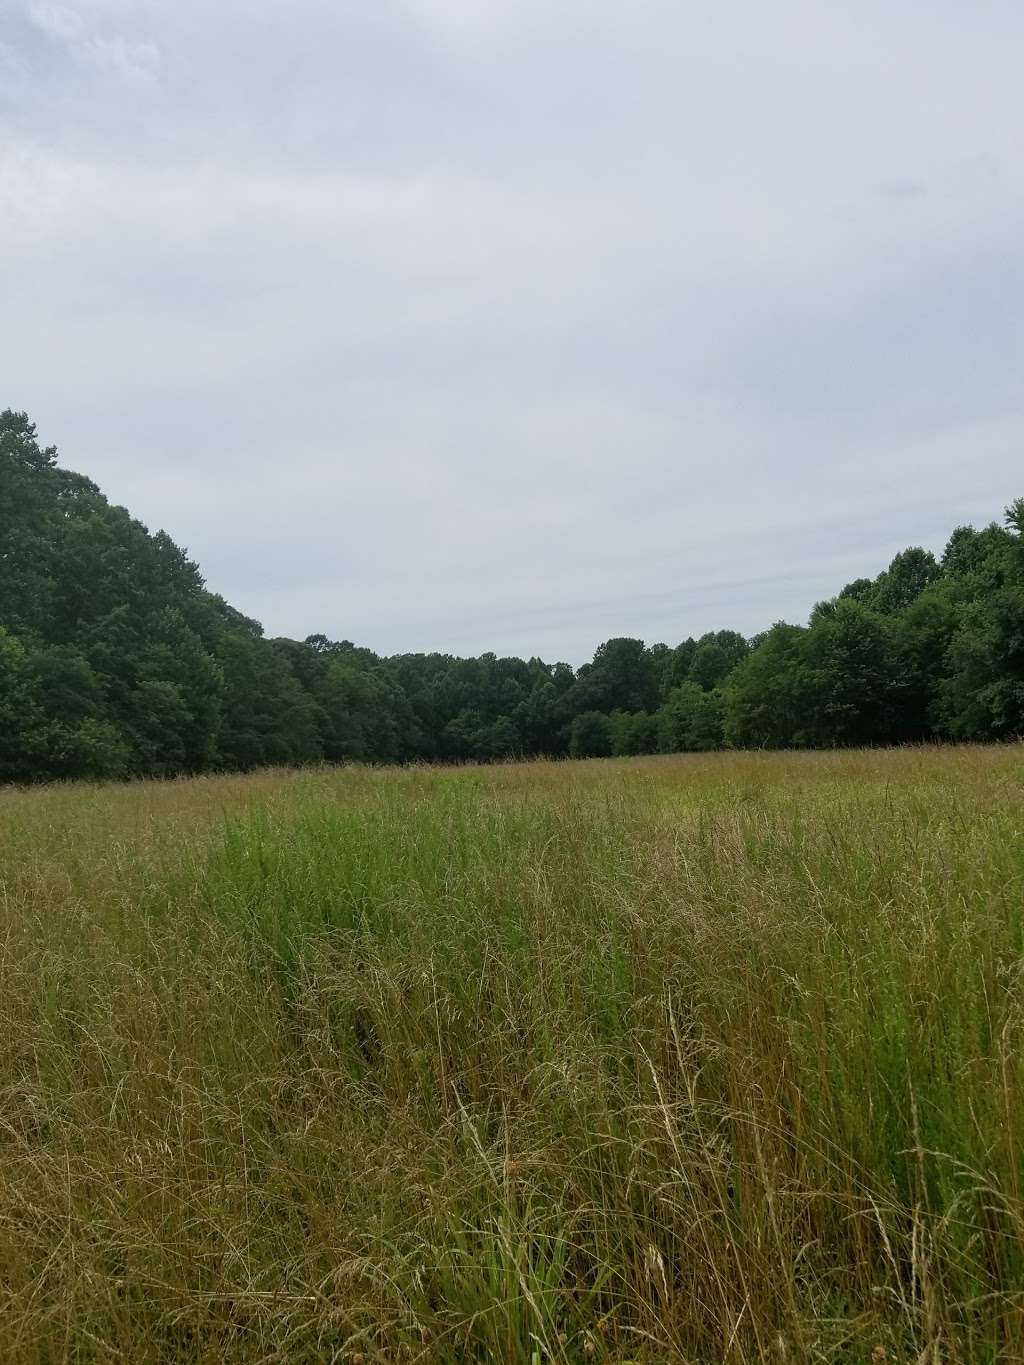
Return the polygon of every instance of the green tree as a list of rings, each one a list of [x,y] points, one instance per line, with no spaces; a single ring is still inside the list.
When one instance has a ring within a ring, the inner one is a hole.
[[[303,764],[321,757],[320,719],[315,701],[296,678],[285,654],[270,643],[247,634],[233,633],[223,638],[218,652],[224,679],[223,719],[220,734],[220,761],[224,766],[243,769],[263,765]]]
[[[748,654],[749,648],[745,638],[733,631],[720,631],[706,634],[699,640],[691,658],[687,679],[708,691],[720,686],[732,671]]]
[[[166,607],[147,626],[147,642],[140,652],[137,668],[138,685],[135,697],[135,727],[138,734],[140,725],[152,734],[153,727],[140,718],[138,709],[146,695],[160,695],[164,723],[174,723],[175,739],[168,739],[168,753],[156,760],[160,771],[200,771],[213,765],[217,758],[224,685],[222,668],[186,623],[182,613],[177,607]],[[167,687],[174,687],[179,703],[169,710]],[[148,684],[159,685],[160,693],[146,691]],[[172,752],[180,757],[173,764],[170,756]]]
[[[27,780],[38,774],[39,752],[42,745],[45,718],[34,694],[33,679],[26,650],[20,641],[0,625],[0,779],[20,781]]]
[[[54,448],[41,449],[36,438],[36,430],[25,414],[7,410],[0,412],[0,623],[16,635],[39,633],[52,616],[60,481]]]
[[[1024,734],[1024,499],[1018,499],[1007,508],[1005,533],[986,536],[986,556],[971,555],[967,583],[975,586],[973,598],[963,609],[948,651],[948,674],[941,683],[938,709],[944,729],[958,738],[994,738]]]
[[[923,740],[943,728],[940,699],[949,668],[950,647],[971,598],[971,587],[963,578],[944,576],[924,591],[896,618],[894,632],[903,675],[901,737],[908,740]]]
[[[431,759],[497,760],[512,754],[625,754],[734,745],[824,745],[880,743],[940,734],[995,739],[1024,730],[1024,499],[1007,508],[1005,524],[954,530],[940,562],[919,546],[900,552],[876,579],[859,579],[814,608],[807,629],[780,624],[749,641],[727,629],[684,640],[674,649],[628,637],[610,638],[581,669],[485,653],[474,659],[439,653],[378,657],[373,651],[319,634],[302,641],[264,639],[261,627],[207,590],[197,566],[162,530],[153,535],[84,476],[60,468],[53,448],[42,448],[25,413],[0,412],[0,778],[161,774],[273,763]]]
[[[838,599],[851,599],[857,601],[866,606],[870,606],[875,590],[875,580],[861,577],[844,586],[838,595]]]
[[[722,747],[724,742],[725,703],[723,694],[720,690],[706,691],[695,682],[687,681],[673,689],[657,716],[658,749],[664,753],[714,750]]]
[[[569,744],[569,753],[574,758],[603,757],[611,754],[612,724],[609,715],[596,711],[588,711],[575,717],[571,726]]]
[[[1000,562],[1004,551],[1010,547],[1013,533],[1006,527],[994,522],[980,531],[968,526],[960,526],[953,531],[942,555],[941,565],[944,575],[961,578],[983,572],[986,568]]]
[[[724,692],[724,737],[727,744],[737,747],[784,747],[808,742],[805,728],[813,698],[813,680],[806,662],[804,644],[808,629],[778,622],[766,634],[761,642],[734,671]]]
[[[628,756],[655,753],[658,747],[657,724],[657,713],[639,712],[634,713],[614,712],[609,718],[610,723],[611,753],[616,756]]]
[[[966,608],[949,650],[950,675],[941,683],[939,713],[945,729],[955,737],[988,739],[1024,734],[1024,586],[1007,585],[987,600],[975,602]]]
[[[95,717],[85,717],[73,725],[58,721],[49,724],[42,737],[38,752],[39,775],[60,778],[82,778],[105,779],[121,778],[131,771],[133,755],[120,732],[108,721]]]
[[[698,647],[697,642],[694,638],[690,637],[678,645],[671,653],[671,659],[665,672],[663,698],[675,687],[688,679],[693,659]]]
[[[622,637],[608,640],[597,648],[592,664],[581,666],[570,699],[573,709],[578,714],[589,710],[609,713],[614,710],[632,712],[655,709],[659,699],[659,669],[657,660],[646,649],[642,640]]]
[[[562,697],[554,681],[549,679],[538,683],[516,707],[512,718],[526,754],[552,757],[562,755],[566,749],[565,731],[566,727],[565,712]]]
[[[888,568],[877,579],[870,599],[866,604],[876,611],[887,614],[894,614],[906,608],[928,587],[939,578],[941,571],[933,555],[920,547],[911,547],[895,556]]]
[[[818,616],[800,642],[800,687],[808,710],[793,739],[822,747],[887,743],[898,737],[902,721],[902,687],[904,680],[895,632],[890,620],[853,599],[840,599],[832,612]]]

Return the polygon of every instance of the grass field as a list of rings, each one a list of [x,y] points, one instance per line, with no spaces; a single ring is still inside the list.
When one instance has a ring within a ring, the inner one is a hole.
[[[119,786],[74,786],[0,791],[0,1359],[14,1361],[674,1361],[983,1362],[1024,1360],[1024,754],[1022,746],[838,754],[736,755],[406,771],[339,770]]]

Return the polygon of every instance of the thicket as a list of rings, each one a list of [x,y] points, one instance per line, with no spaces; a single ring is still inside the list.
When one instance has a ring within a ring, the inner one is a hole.
[[[955,529],[940,560],[917,546],[901,552],[875,580],[859,579],[814,608],[807,627],[780,623],[751,640],[725,629],[671,646],[627,638],[608,639],[580,669],[535,658],[460,658],[440,653],[380,657],[371,650],[316,634],[303,641],[265,638],[261,626],[206,589],[199,569],[164,531],[152,534],[124,509],[110,504],[92,480],[59,467],[55,449],[41,447],[25,413],[0,412],[0,779],[161,775],[324,761],[490,760],[508,756],[636,754],[738,747],[826,747],[896,743],[930,738],[997,739],[1024,731],[1024,498],[1008,508],[1004,525]]]

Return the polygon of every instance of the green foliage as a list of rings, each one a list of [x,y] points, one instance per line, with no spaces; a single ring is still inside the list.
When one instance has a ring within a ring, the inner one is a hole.
[[[936,712],[943,730],[956,737],[1000,738],[1024,733],[1024,499],[1018,499],[1006,509],[1005,529],[993,526],[981,533],[956,532],[946,555],[956,568],[960,608],[950,625],[951,637],[946,655],[944,675],[938,679]]]
[[[896,639],[902,665],[902,717],[904,738],[920,740],[943,730],[940,702],[940,692],[948,672],[950,646],[971,596],[965,580],[950,576],[940,579],[927,589],[895,619]]]
[[[0,412],[0,622],[14,634],[34,633],[54,612],[54,567],[60,535],[60,498],[63,475],[55,468],[56,452],[54,448],[43,449],[37,444],[35,428],[24,413]]]
[[[31,776],[38,762],[44,716],[38,703],[26,651],[23,645],[0,625],[0,778],[19,780]]]
[[[122,778],[133,770],[137,756],[127,745],[122,735],[111,722],[94,717],[85,717],[76,723],[52,722],[44,730],[37,752],[37,761],[33,768],[32,776],[41,773],[50,778],[83,778],[105,779]]]
[[[877,611],[894,615],[908,606],[931,584],[940,576],[940,569],[932,554],[919,547],[913,547],[896,555],[888,569],[877,578],[871,601],[867,604]]]
[[[224,681],[223,716],[219,738],[220,755],[226,766],[245,769],[263,765],[300,764],[320,757],[320,716],[315,700],[294,675],[287,653],[250,634],[230,633],[222,639],[219,652]]]
[[[1004,525],[955,529],[940,562],[919,546],[902,551],[876,579],[860,578],[814,608],[807,629],[781,623],[750,641],[731,630],[712,631],[674,646],[625,637],[609,638],[581,668],[515,658],[412,654],[383,658],[344,639],[266,640],[260,627],[205,588],[199,569],[163,530],[153,535],[124,509],[110,505],[92,481],[61,468],[24,414],[6,411],[0,422],[0,779],[160,775],[325,762],[492,761],[514,756],[630,755],[735,746],[804,747],[878,744],[940,736],[998,739],[1024,731],[1024,499],[1008,507]]]
[[[706,634],[698,641],[690,662],[687,678],[707,692],[719,686],[747,655],[749,648],[747,641],[733,630]]]
[[[609,756],[612,751],[612,718],[605,714],[597,711],[586,711],[574,718],[570,729],[569,752],[573,758],[584,758]]]
[[[807,629],[777,622],[760,643],[736,669],[725,692],[724,711],[724,735],[727,743],[736,747],[779,748],[805,743],[805,727],[810,714],[812,682],[806,664],[804,642],[808,633]]]
[[[617,756],[630,756],[654,753],[658,747],[658,726],[657,713],[639,712],[635,713],[615,712],[609,717],[611,728],[611,754]]]
[[[894,632],[888,620],[855,600],[845,599],[838,602],[834,611],[818,617],[801,640],[797,651],[802,657],[797,669],[796,690],[808,708],[800,728],[793,733],[796,742],[822,748],[889,742],[898,736],[901,672]]]
[[[652,656],[640,639],[614,638],[599,646],[591,663],[580,668],[570,699],[573,706],[579,712],[592,710],[608,713],[617,710],[631,712],[656,709],[659,697],[660,656]]]
[[[895,556],[888,568],[874,580],[861,578],[843,587],[838,599],[852,599],[876,612],[895,614],[907,607],[923,592],[940,577],[942,572],[933,555],[920,547],[912,547]]]
[[[687,680],[692,662],[697,649],[697,642],[691,637],[681,643],[673,650],[665,672],[663,683],[663,697],[667,695],[674,687]]]
[[[1001,561],[1003,554],[1013,543],[1011,532],[996,523],[992,523],[981,531],[965,526],[958,527],[951,535],[942,557],[942,569],[945,575],[960,578],[987,573],[993,565]],[[1016,535],[1021,535],[1020,529],[1016,527]]]
[[[725,732],[731,744],[764,747],[830,747],[891,741],[899,736],[903,674],[896,633],[888,620],[851,595],[817,608],[809,628],[803,630],[781,624],[773,628],[764,642],[738,667],[727,690]]]
[[[958,737],[995,738],[1024,733],[1024,583],[1004,586],[984,599],[971,603],[962,615],[948,652],[949,674],[940,684],[939,712],[949,733]]]
[[[695,682],[687,681],[674,688],[657,716],[657,749],[663,753],[708,751],[721,748],[724,742],[724,695],[720,690],[706,691]]]

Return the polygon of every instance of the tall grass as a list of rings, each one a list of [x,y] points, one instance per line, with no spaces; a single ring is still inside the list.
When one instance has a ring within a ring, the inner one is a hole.
[[[990,1362],[1024,1358],[1024,751],[1006,747],[812,755],[743,755],[446,770],[343,770],[129,786],[73,786],[0,793],[0,1359],[15,1361],[819,1361]]]

